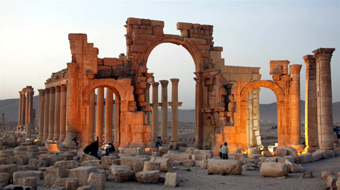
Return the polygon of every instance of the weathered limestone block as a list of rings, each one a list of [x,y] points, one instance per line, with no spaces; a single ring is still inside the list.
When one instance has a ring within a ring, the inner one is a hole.
[[[293,156],[284,156],[284,159],[290,161],[292,163],[294,163],[295,160]]]
[[[310,153],[305,153],[307,154],[302,154],[298,156],[299,162],[302,163],[306,163],[313,162],[313,155]]]
[[[237,160],[226,160],[212,159],[208,159],[208,174],[224,174],[237,175],[241,175],[242,171],[242,162]]]
[[[69,152],[65,152],[63,155],[63,159],[67,161],[68,160],[73,160],[73,158],[75,155],[73,153]]]
[[[203,154],[193,154],[192,156],[192,160],[206,160],[210,158],[212,158],[207,156],[209,155]]]
[[[335,154],[335,151],[333,150],[323,150],[320,152],[322,152],[325,159],[333,157],[337,156]]]
[[[194,154],[198,154],[207,155],[208,159],[212,158],[213,156],[213,151],[211,150],[203,150],[195,149],[194,152]]]
[[[156,170],[152,171],[145,171],[139,172],[135,174],[136,176],[136,178],[139,183],[158,183],[158,180],[160,175],[160,171],[159,170]]]
[[[102,174],[106,176],[107,178],[110,174],[110,171],[108,170],[101,169],[97,169],[97,172],[96,173]]]
[[[313,175],[311,171],[305,171],[300,178],[300,179],[309,178],[313,178]]]
[[[233,160],[239,160],[243,158],[247,158],[249,156],[247,154],[239,153],[229,153],[228,155],[228,159]]]
[[[106,177],[105,175],[92,172],[91,172],[88,178],[87,183],[89,185],[90,185],[94,186],[96,190],[101,190],[105,189],[105,185]]]
[[[115,156],[105,156],[101,157],[101,163],[103,164],[104,168],[104,169],[108,169],[112,166],[111,165],[117,164],[115,165],[120,165],[120,160],[118,155],[113,155]]]
[[[38,178],[34,177],[22,177],[24,178],[20,178],[18,181],[18,185],[29,186],[33,188],[33,189],[37,189]]]
[[[77,190],[96,190],[94,186],[90,185],[85,185],[87,186],[82,186],[77,188]]]
[[[332,171],[328,170],[324,171],[322,171],[321,174],[321,178],[319,179],[326,180],[329,175],[334,175],[335,177],[335,175]]]
[[[14,185],[13,184],[9,185],[3,188],[3,190],[15,190],[19,189],[30,190],[34,190],[34,188],[29,186],[18,185]]]
[[[9,173],[4,172],[0,172],[0,184],[7,185],[9,182],[10,177]]]
[[[173,167],[173,163],[172,159],[168,158],[156,157],[154,157],[149,161],[160,162],[160,171],[163,172],[167,172],[172,171]]]
[[[97,166],[101,165],[101,160],[97,160],[99,159],[95,160],[88,160],[81,162],[81,164],[79,165],[84,166]]]
[[[189,148],[186,149],[185,153],[190,154],[194,154],[195,150],[199,150],[198,149],[189,147]]]
[[[48,166],[52,166],[54,165],[58,158],[56,156],[49,154],[41,154],[37,157],[41,160],[44,160],[46,163],[47,168]]]
[[[41,179],[43,175],[43,172],[39,171],[33,171],[27,170],[29,171],[17,171],[13,173],[13,184],[18,184],[19,179],[25,177],[35,177],[39,179]]]
[[[53,186],[54,183],[56,179],[60,178],[64,178],[68,177],[68,174],[65,168],[55,168],[51,167],[47,169],[46,169],[44,173],[44,185],[49,186]]]
[[[124,156],[126,157],[121,157],[121,165],[125,165],[130,166],[131,170],[133,168],[133,164],[136,162],[140,162],[140,163],[144,164],[144,161],[150,160],[147,158],[140,157]]]
[[[262,151],[264,157],[272,157],[273,156],[271,152],[269,151]]]
[[[84,166],[76,168],[70,170],[70,173],[69,177],[72,178],[77,178],[78,180],[78,184],[79,186],[86,185],[88,177],[91,172],[97,172],[97,168],[92,166]]]
[[[24,155],[15,155],[13,158],[13,160],[14,164],[23,165],[29,164],[28,163],[29,159],[28,156]]]
[[[46,167],[47,166],[46,161],[38,159],[30,159],[28,164],[31,165],[36,166],[38,168],[42,167]]]
[[[298,160],[297,150],[291,147],[283,146],[277,149],[276,150],[275,152],[277,156],[281,156],[283,157],[287,155],[290,155],[294,157],[294,162],[297,162]]]
[[[33,165],[24,165],[22,166],[18,166],[18,170],[26,170],[24,171],[29,170],[38,170],[39,168]]]
[[[339,176],[336,182],[336,186],[338,190],[340,189],[340,178]]]
[[[13,150],[14,154],[17,155],[21,155],[24,154],[22,155],[26,154],[27,150],[28,149],[24,146],[17,146],[19,147],[15,147]]]
[[[266,158],[265,161],[266,162],[277,162],[277,157],[268,157],[270,158]]]
[[[140,162],[135,162],[133,166],[133,169],[135,173],[137,173],[141,171],[143,171],[143,167],[144,167],[142,163]]]
[[[134,171],[133,170],[122,167],[116,165],[112,165],[114,166],[111,166],[110,170],[112,175],[113,175],[114,181],[118,182],[122,182],[130,180],[134,173]]]
[[[267,162],[263,162],[265,163],[262,163],[260,171],[261,175],[261,176],[268,177],[280,177],[287,176],[289,170],[287,165],[283,163]]]
[[[59,186],[67,188],[65,189],[68,190],[76,190],[78,187],[78,180],[74,178],[59,178],[54,182],[54,186]]]
[[[315,161],[317,161],[323,159],[324,157],[322,152],[316,152],[312,153],[312,154],[314,162]]]
[[[160,167],[161,163],[159,162],[149,161],[145,161],[144,164],[143,171],[147,171],[160,170]]]
[[[244,164],[251,163],[257,165],[259,161],[260,163],[260,160],[258,159],[244,158],[243,157],[240,161]]]
[[[182,161],[187,160],[192,158],[192,154],[175,154],[169,153],[171,154],[165,154],[164,153],[163,158],[171,158],[173,160],[177,160]]]
[[[207,169],[208,164],[208,160],[198,160],[200,161],[195,161],[195,164],[201,168],[202,169]]]
[[[171,163],[173,163],[173,166],[178,166],[182,165],[182,161],[176,160],[175,160]]]
[[[195,166],[195,160],[185,160],[181,162],[183,163],[182,164],[185,166],[190,167]]]
[[[293,173],[297,173],[304,172],[304,169],[302,165],[300,164],[296,164],[291,162],[287,160],[285,160],[285,165],[286,163],[289,169],[289,172]]]
[[[261,150],[256,148],[251,148],[247,151],[249,151],[249,154],[261,154]]]
[[[179,174],[175,173],[167,172],[165,178],[164,186],[167,187],[175,187],[180,183],[181,179],[178,175]]]
[[[254,159],[260,159],[258,158],[263,157],[263,155],[259,154],[251,154],[250,153],[249,158]]]
[[[99,159],[91,155],[86,154],[82,154],[80,158],[80,162],[86,161],[89,160],[97,160]]]
[[[18,166],[15,164],[9,164],[7,165],[0,165],[0,172],[4,172],[9,174],[10,178],[12,178],[14,172],[18,170]]]
[[[334,175],[329,175],[326,180],[327,189],[328,188],[330,188],[331,190],[335,190],[338,188],[336,187],[337,177]]]
[[[79,167],[79,163],[77,161],[71,160],[64,160],[60,161],[57,161],[54,165],[54,167],[59,167],[67,169],[72,169],[78,167]]]

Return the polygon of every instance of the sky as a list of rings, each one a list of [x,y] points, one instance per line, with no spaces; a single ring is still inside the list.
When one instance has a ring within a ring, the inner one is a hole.
[[[333,98],[333,102],[340,101],[340,38],[340,1],[6,1],[0,0],[0,100],[20,97],[18,91],[30,84],[35,90],[35,95],[39,95],[37,89],[42,89],[46,80],[53,72],[57,72],[65,68],[67,63],[71,61],[68,37],[68,33],[87,33],[88,42],[94,43],[95,47],[99,48],[99,58],[108,57],[117,57],[121,53],[126,53],[125,37],[126,31],[124,26],[128,17],[144,18],[156,20],[165,21],[164,34],[181,34],[176,28],[176,22],[185,22],[214,25],[214,45],[223,47],[222,57],[225,61],[225,65],[261,67],[260,72],[263,80],[271,80],[269,64],[270,60],[289,60],[291,64],[302,64],[301,75],[301,99],[304,100],[305,92],[305,65],[302,57],[321,47],[330,48],[336,48],[332,58],[331,66]],[[179,101],[183,102],[183,109],[194,109],[195,83],[193,79],[195,70],[193,59],[183,47],[172,44],[161,44],[152,51],[148,60],[148,72],[153,72],[156,81],[173,78],[179,78]],[[276,97],[272,91],[262,87],[260,97],[260,104],[276,102]],[[171,83],[169,83],[169,102],[171,99]]]

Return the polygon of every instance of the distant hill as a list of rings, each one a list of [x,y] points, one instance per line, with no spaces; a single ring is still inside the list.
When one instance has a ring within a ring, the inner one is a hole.
[[[0,100],[0,115],[5,112],[5,121],[17,121],[18,117],[19,99],[7,99],[5,100]],[[268,123],[270,122],[275,123],[277,119],[277,106],[275,102],[270,104],[260,104],[260,118],[263,123]],[[195,122],[195,109],[190,109],[187,110],[183,109],[179,109],[178,119],[182,122]],[[340,122],[340,102],[334,102],[333,105],[333,119],[334,123],[336,122]],[[34,96],[33,101],[33,108],[36,109],[36,124],[38,117],[38,96]],[[305,121],[304,120],[305,110],[305,102],[301,100],[301,122]],[[168,121],[171,121],[171,107],[168,110]],[[159,108],[159,122],[160,120],[160,110]]]

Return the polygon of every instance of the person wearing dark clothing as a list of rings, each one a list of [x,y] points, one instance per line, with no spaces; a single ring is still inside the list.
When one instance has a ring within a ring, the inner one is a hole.
[[[98,138],[97,136],[97,141],[92,142],[91,144],[85,147],[84,152],[85,153],[96,157],[97,159],[98,157],[98,151],[99,147]]]
[[[108,157],[109,153],[114,153],[115,151],[115,147],[113,145],[113,143],[112,145],[109,141],[108,144],[108,146],[106,148],[106,154]]]
[[[159,146],[162,146],[162,142],[161,137],[157,137],[157,138],[155,142],[155,148],[157,148],[158,150]]]
[[[76,144],[77,147],[78,145],[78,144],[76,140],[76,136],[74,139],[72,139]]]
[[[222,154],[221,149],[223,145],[220,145],[220,149],[219,154],[221,160],[222,158]]]

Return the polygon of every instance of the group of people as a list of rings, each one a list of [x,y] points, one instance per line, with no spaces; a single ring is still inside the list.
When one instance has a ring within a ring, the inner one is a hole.
[[[223,159],[228,159],[228,156],[229,150],[227,146],[227,145],[226,141],[224,144],[220,146],[220,152],[219,150],[220,154],[220,158]]]
[[[85,147],[84,152],[84,153],[94,156],[94,157],[99,158],[98,153],[99,148],[99,144],[98,137],[97,137],[96,141],[92,142],[92,143]],[[113,144],[110,143],[112,142],[108,142],[108,146],[107,144],[105,151],[105,155],[107,156],[111,153],[114,153],[115,152],[115,148]]]

